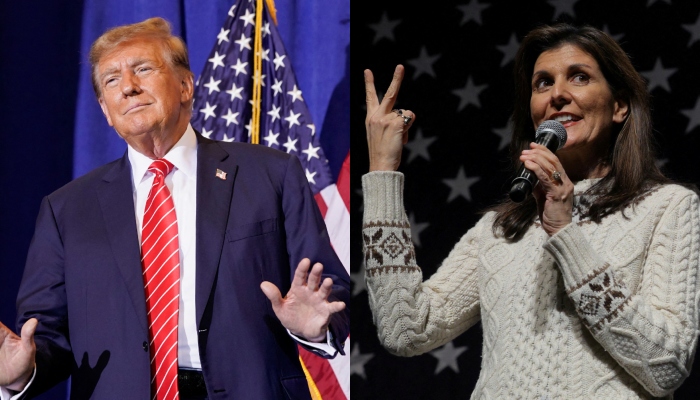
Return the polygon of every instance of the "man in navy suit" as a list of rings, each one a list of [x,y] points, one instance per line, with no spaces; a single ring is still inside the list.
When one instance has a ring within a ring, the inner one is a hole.
[[[179,399],[310,399],[309,389],[297,354],[297,343],[327,358],[342,350],[349,331],[349,279],[332,246],[297,156],[256,145],[210,141],[193,130],[189,123],[192,111],[193,79],[183,41],[171,35],[168,23],[158,17],[110,30],[94,42],[90,53],[95,91],[107,121],[129,145],[125,156],[74,180],[43,199],[17,300],[20,337],[0,323],[0,388],[5,398],[30,398],[71,376],[71,398],[124,399],[163,398],[151,390],[150,343],[140,246],[145,201],[154,176],[147,169],[152,160],[165,159],[175,167],[164,180],[173,197],[179,233],[180,288],[177,344]]]

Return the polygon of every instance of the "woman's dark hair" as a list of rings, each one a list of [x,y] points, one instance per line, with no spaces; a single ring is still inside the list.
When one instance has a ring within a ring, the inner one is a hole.
[[[535,63],[541,53],[569,44],[575,46],[593,57],[597,62],[615,98],[628,104],[628,115],[623,124],[615,124],[611,133],[611,145],[604,161],[610,166],[610,172],[588,191],[598,195],[589,208],[588,217],[597,223],[607,215],[624,209],[652,187],[669,181],[655,165],[650,101],[645,82],[633,66],[629,57],[616,41],[607,34],[593,27],[585,26],[578,27],[567,23],[559,23],[539,27],[529,32],[523,40],[515,59],[514,73],[515,89],[515,106],[511,119],[514,131],[510,151],[514,169],[518,166],[520,153],[536,138],[530,111],[530,100],[532,93],[531,81]],[[519,204],[507,199],[490,209],[497,212],[493,227],[494,234],[513,240],[518,240],[532,223],[537,214],[535,199],[531,196]]]

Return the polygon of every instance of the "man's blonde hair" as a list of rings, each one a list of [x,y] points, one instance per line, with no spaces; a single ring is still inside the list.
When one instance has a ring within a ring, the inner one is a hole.
[[[97,97],[101,97],[101,92],[97,74],[98,65],[101,59],[104,55],[118,46],[122,43],[137,38],[151,38],[160,40],[163,45],[165,58],[169,62],[171,66],[190,75],[193,75],[190,68],[187,49],[183,40],[179,37],[172,34],[169,22],[162,18],[158,17],[153,17],[137,23],[119,26],[110,29],[93,42],[89,54],[89,59],[92,69],[91,75],[93,88]]]

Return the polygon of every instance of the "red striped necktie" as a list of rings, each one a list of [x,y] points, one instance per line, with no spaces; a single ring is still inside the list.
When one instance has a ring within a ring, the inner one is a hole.
[[[142,229],[142,261],[149,329],[151,368],[151,387],[152,399],[162,400],[169,399],[178,399],[178,385],[177,381],[178,365],[177,355],[178,323],[180,280],[180,263],[177,220],[172,196],[165,183],[165,178],[175,167],[165,159],[160,159],[153,162],[147,170],[156,174],[145,205]]]

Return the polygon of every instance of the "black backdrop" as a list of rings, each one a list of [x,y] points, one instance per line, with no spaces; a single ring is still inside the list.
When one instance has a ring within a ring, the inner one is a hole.
[[[505,196],[509,174],[507,148],[510,138],[506,123],[512,109],[512,60],[523,35],[539,24],[560,20],[596,26],[610,33],[631,57],[636,69],[645,75],[653,101],[653,118],[658,147],[658,162],[667,175],[683,182],[700,183],[697,155],[700,145],[700,73],[700,2],[673,0],[604,1],[600,0],[503,1],[467,0],[417,3],[413,5],[398,1],[376,0],[371,8],[353,8],[352,67],[352,141],[353,153],[351,213],[353,298],[351,394],[359,399],[468,399],[479,375],[482,333],[479,324],[435,352],[408,358],[394,357],[379,345],[363,284],[361,230],[362,198],[359,179],[368,169],[364,124],[365,111],[362,72],[366,67],[373,71],[380,96],[388,86],[396,63],[406,66],[406,74],[396,107],[414,110],[418,116],[409,136],[400,170],[406,174],[406,209],[412,225],[417,261],[423,270],[424,279],[431,275],[461,236],[478,220],[478,211]],[[700,362],[696,362],[690,377],[676,393],[675,399],[700,399]]]

